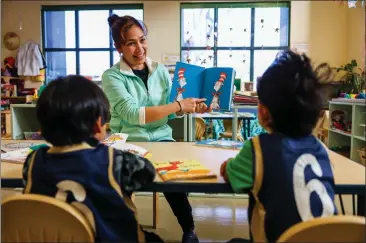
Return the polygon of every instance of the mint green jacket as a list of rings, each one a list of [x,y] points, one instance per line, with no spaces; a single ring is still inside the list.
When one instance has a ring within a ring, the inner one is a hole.
[[[148,92],[142,80],[137,76],[133,72],[126,62],[125,63],[121,57],[121,61],[105,71],[102,77],[102,87],[110,103],[111,109],[111,115],[110,128],[113,133],[125,133],[129,134],[128,141],[148,141],[173,140],[171,127],[167,124],[168,120],[177,117],[176,114],[172,114],[160,120],[151,123],[145,124],[145,107],[152,106],[158,106],[168,104],[169,100],[172,83],[168,70],[165,66],[157,63],[148,58],[145,60],[149,71],[148,83]]]

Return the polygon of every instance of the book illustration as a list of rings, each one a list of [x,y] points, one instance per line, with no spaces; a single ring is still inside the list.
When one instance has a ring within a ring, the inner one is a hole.
[[[16,150],[1,154],[1,160],[2,162],[19,163],[24,163],[27,157],[33,150],[29,148],[25,148],[17,150]]]
[[[217,148],[232,149],[236,150],[240,150],[243,146],[244,143],[240,141],[226,140],[221,140],[207,139],[209,140],[198,141],[194,144],[198,146],[203,146]]]
[[[216,81],[214,87],[214,89],[217,93],[223,85],[224,82],[227,77],[227,74],[223,72],[221,74],[220,72],[220,76],[219,80]]]
[[[177,88],[177,95],[175,99],[178,101],[182,101],[184,99],[183,96],[183,92],[186,90],[183,88],[187,83],[186,78],[184,76],[185,68],[179,68],[178,73],[178,80],[177,80],[179,84],[179,88]]]
[[[125,143],[128,137],[128,134],[120,133],[115,133],[111,135],[101,142],[104,144],[108,146],[112,145],[116,143]]]
[[[217,176],[209,169],[202,165],[199,161],[193,160],[185,160],[181,161],[174,161],[156,162],[152,162],[157,172],[164,181],[179,180],[188,180],[208,178],[216,178]]]
[[[208,106],[213,105],[214,110],[230,111],[231,109],[234,85],[235,71],[233,68],[225,67],[217,67],[207,68],[181,62],[177,62],[172,84],[171,93],[169,99],[172,102],[186,98],[205,98],[206,100],[204,103]]]

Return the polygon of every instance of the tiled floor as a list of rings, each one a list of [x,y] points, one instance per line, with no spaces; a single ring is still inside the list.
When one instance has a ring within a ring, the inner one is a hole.
[[[201,242],[215,242],[226,241],[235,237],[249,238],[249,232],[247,214],[248,201],[245,197],[237,198],[228,196],[226,197],[206,197],[190,196],[189,199],[192,205],[197,234]],[[154,230],[151,229],[152,221],[152,197],[148,195],[137,195],[135,202],[138,209],[140,223],[145,226],[150,226],[145,228],[150,231],[154,231],[160,235],[165,241],[174,242],[181,242],[182,232],[177,221],[164,197],[160,197],[159,208],[160,215],[158,229]],[[352,214],[352,198],[349,196],[343,196],[343,199],[347,214]],[[14,191],[6,190],[1,190],[1,194],[2,200],[15,193]],[[339,209],[338,195],[336,201]]]

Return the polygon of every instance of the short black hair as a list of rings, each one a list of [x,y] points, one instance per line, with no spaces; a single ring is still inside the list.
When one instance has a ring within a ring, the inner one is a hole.
[[[76,75],[69,75],[69,76],[57,78],[49,83],[40,95],[36,108],[36,115],[41,127],[41,132],[43,137],[54,146],[61,146],[77,144],[85,141],[94,135],[93,130],[98,118],[101,117],[103,126],[109,118],[109,103],[104,93],[101,88],[91,81],[82,76]]]
[[[322,94],[322,88],[318,78],[312,67],[310,59],[304,54],[301,55],[289,50],[285,50],[278,53],[274,61],[264,73],[263,76],[258,79],[257,90],[259,101],[267,107],[272,118],[270,126],[274,132],[278,132],[290,137],[301,137],[310,135],[318,120],[323,105]]]

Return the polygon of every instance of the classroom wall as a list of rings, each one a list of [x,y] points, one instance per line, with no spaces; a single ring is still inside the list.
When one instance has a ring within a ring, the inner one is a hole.
[[[333,66],[344,64],[354,58],[364,65],[365,9],[359,6],[357,9],[350,9],[345,5],[340,5],[332,1],[321,1],[291,1],[291,27],[290,38],[292,46],[299,44],[308,49],[308,53],[315,63],[328,62]],[[144,17],[149,29],[149,56],[154,59],[160,61],[163,53],[179,54],[180,48],[179,44],[180,32],[180,5],[179,1],[144,1]],[[115,3],[117,2],[99,1],[63,1],[3,1],[1,11],[1,30],[2,36],[9,31],[13,31],[19,34],[21,39],[21,44],[30,39],[40,43],[41,41],[41,18],[40,13],[41,5],[82,4],[88,4]],[[15,56],[16,52],[7,50],[2,45],[2,59],[10,55]],[[20,20],[22,23],[22,30],[19,30]],[[120,3],[127,3],[125,0]]]

